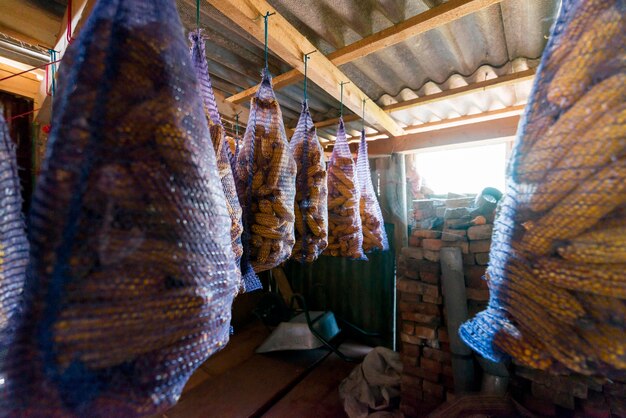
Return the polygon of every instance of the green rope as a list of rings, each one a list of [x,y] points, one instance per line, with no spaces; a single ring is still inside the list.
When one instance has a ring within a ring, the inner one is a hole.
[[[307,89],[307,80],[308,82],[307,75],[308,65],[308,61],[310,58],[307,53],[304,56],[304,101],[306,102],[308,98]]]
[[[264,31],[265,37],[264,48],[264,52],[265,70],[268,71],[268,22],[269,16],[276,14],[274,13],[270,13],[269,11],[263,16],[264,18]]]
[[[351,82],[340,82],[340,118],[344,117],[343,116],[343,87],[345,84],[349,84]]]
[[[241,112],[235,115],[236,124],[235,125],[236,134],[236,138],[239,138],[239,115]]]
[[[200,0],[196,0],[196,24],[198,30],[200,27]]]
[[[362,102],[362,129],[364,132],[365,128],[365,104],[368,99],[363,99]]]

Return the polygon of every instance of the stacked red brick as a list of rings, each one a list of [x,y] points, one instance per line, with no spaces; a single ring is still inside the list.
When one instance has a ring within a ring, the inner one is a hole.
[[[399,272],[397,281],[399,322],[401,346],[400,350],[404,366],[402,381],[402,410],[407,417],[416,416],[417,412],[437,405],[450,398],[454,393],[449,342],[441,289],[440,250],[445,247],[459,247],[463,254],[468,308],[471,315],[483,309],[490,295],[483,277],[486,269],[491,241],[492,224],[472,225],[475,218],[470,209],[474,198],[456,198],[443,200],[417,200],[413,202],[413,213],[412,232],[409,238],[409,247],[403,248],[399,262]],[[492,215],[483,220],[493,220]]]
[[[416,416],[418,411],[422,411],[428,407],[434,407],[444,401],[446,392],[453,390],[451,359],[448,336],[443,313],[443,302],[441,294],[439,261],[424,259],[424,249],[412,247],[404,247],[399,260],[399,274],[397,283],[401,346],[400,351],[404,367],[401,386],[402,410],[406,417]]]

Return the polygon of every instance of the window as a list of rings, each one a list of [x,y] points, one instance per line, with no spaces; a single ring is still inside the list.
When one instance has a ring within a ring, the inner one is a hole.
[[[478,193],[486,187],[494,187],[504,192],[505,188],[505,176],[507,157],[508,142],[443,150],[421,151],[416,154],[415,161],[418,172],[422,180],[422,185],[430,189],[436,194],[444,194],[449,192],[458,193]]]

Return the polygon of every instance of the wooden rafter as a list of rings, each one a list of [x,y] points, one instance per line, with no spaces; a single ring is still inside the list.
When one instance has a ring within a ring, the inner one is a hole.
[[[479,122],[466,125],[455,126],[448,128],[440,129],[435,132],[420,132],[397,137],[373,141],[368,143],[368,152],[370,156],[381,155],[388,155],[394,153],[405,153],[420,149],[443,146],[451,146],[466,143],[481,141],[496,140],[506,138],[512,138],[516,133],[520,117],[519,114],[507,117]]]
[[[393,112],[413,108],[418,106],[443,100],[449,99],[476,92],[509,85],[525,81],[532,80],[536,71],[534,67],[530,69],[506,75],[456,88],[451,89],[440,92],[397,103],[382,107],[387,112]]]
[[[459,87],[401,102],[381,107],[385,112],[389,113],[414,108],[431,103],[454,98],[465,95],[522,82],[532,80],[536,71],[535,67],[527,70],[521,71],[480,82],[470,84],[465,86]],[[334,118],[317,122],[314,124],[318,129],[324,127],[333,125],[337,123],[337,118]],[[356,115],[351,115],[343,118],[345,122],[354,121],[360,118]],[[404,130],[408,132],[411,127],[408,127]]]
[[[262,42],[264,38],[264,28],[262,16],[267,12],[277,13],[269,19],[269,30],[268,45],[273,52],[297,70],[303,73],[303,55],[317,49],[308,39],[295,29],[292,25],[264,0],[205,0],[258,40]],[[366,98],[365,107],[366,121],[393,136],[403,135],[404,131],[393,119],[371,100],[353,82],[344,86],[344,106],[356,113],[361,113],[363,102]],[[349,82],[348,77],[344,74],[325,56],[318,54],[309,61],[309,79],[336,99],[340,98],[340,82]]]
[[[428,10],[404,21],[330,53],[327,57],[332,63],[338,66],[345,64],[433,29],[440,27],[460,18],[476,12],[494,4],[501,2],[503,0],[451,0],[446,3]],[[274,80],[276,90],[282,88],[302,80],[304,76],[297,70],[291,70],[283,74],[276,76]],[[240,103],[249,100],[256,92],[258,86],[254,86],[232,96],[226,99],[234,103]]]
[[[527,105],[516,105],[500,109],[447,119],[408,126],[404,128],[407,135],[428,132],[476,123],[490,121],[498,119],[521,115]],[[378,133],[371,133],[366,135],[368,141],[372,141],[380,139],[388,139],[386,135]],[[359,135],[348,137],[349,142],[361,139]]]

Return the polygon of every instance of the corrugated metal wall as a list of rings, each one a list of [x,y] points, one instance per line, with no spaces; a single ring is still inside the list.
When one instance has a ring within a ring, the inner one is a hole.
[[[346,258],[323,256],[311,264],[301,264],[290,261],[285,267],[285,271],[291,282],[294,292],[302,293],[306,299],[310,309],[317,310],[327,309],[333,311],[335,315],[369,331],[379,332],[382,336],[382,340],[376,343],[392,348],[394,344],[395,292],[395,250],[392,246],[389,251],[368,254],[369,261],[353,261]],[[388,236],[394,237],[394,224],[385,224]]]

